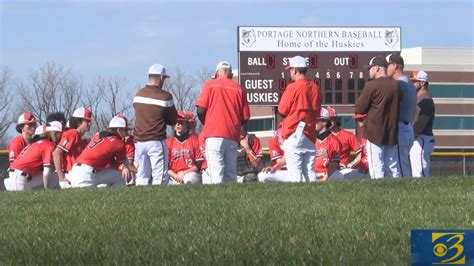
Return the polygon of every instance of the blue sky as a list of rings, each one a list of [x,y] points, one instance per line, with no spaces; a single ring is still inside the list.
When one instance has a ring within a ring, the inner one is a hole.
[[[132,83],[145,83],[147,67],[153,63],[162,63],[171,69],[178,67],[187,72],[193,72],[203,67],[211,70],[219,60],[230,60],[233,64],[237,64],[237,26],[297,26],[301,25],[322,26],[402,26],[402,47],[474,47],[473,38],[474,34],[473,25],[474,8],[472,0],[436,1],[421,0],[401,1],[282,1],[236,0],[210,1],[114,1],[70,0],[58,1],[44,0],[40,1],[0,0],[1,45],[0,50],[0,67],[8,66],[12,70],[15,79],[22,79],[32,70],[49,61],[70,67],[78,74],[89,80],[99,75],[125,77]]]

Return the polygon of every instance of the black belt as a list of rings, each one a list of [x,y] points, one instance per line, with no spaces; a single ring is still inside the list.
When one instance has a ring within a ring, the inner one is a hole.
[[[97,173],[97,170],[91,167],[92,169],[92,171],[93,173]],[[83,164],[81,163],[76,163],[77,166],[81,166]]]
[[[33,178],[30,176],[30,175],[23,171],[19,174],[22,176],[26,177],[28,182],[29,181]],[[10,168],[6,171],[10,172],[14,172],[17,171],[17,170],[18,169],[12,169]],[[19,171],[20,171],[22,170],[18,170]]]

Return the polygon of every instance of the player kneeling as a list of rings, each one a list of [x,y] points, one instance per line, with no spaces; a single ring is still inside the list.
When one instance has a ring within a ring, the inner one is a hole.
[[[327,181],[332,174],[339,169],[340,157],[340,152],[342,147],[338,139],[332,134],[330,130],[332,123],[328,112],[325,108],[321,108],[321,112],[316,124],[317,137],[315,145],[316,147],[316,156],[314,165],[316,174],[318,181]],[[315,181],[314,179],[309,181]]]
[[[258,175],[258,180],[261,182],[291,182],[290,177],[288,171],[286,167],[286,161],[284,156],[284,152],[281,146],[283,140],[280,134],[279,128],[275,133],[273,137],[268,140],[268,146],[270,155],[271,163],[271,167],[265,167]]]
[[[134,167],[129,165],[127,161],[126,150],[125,144],[123,140],[128,134],[129,129],[126,121],[122,115],[117,115],[110,121],[108,130],[100,132],[95,134],[82,153],[77,159],[75,164],[72,169],[71,174],[71,183],[72,187],[94,187],[101,184],[109,186],[125,186],[126,182],[130,180],[132,176],[132,170],[135,171]],[[118,169],[111,166],[118,163]]]
[[[174,136],[167,139],[169,166],[168,173],[170,177],[170,184],[192,184],[201,183],[201,178],[198,167],[196,165],[196,161],[202,158],[198,138],[195,134],[190,133],[190,121],[191,117],[187,111],[179,111],[177,123],[174,127]]]
[[[60,140],[62,131],[62,126],[60,122],[54,121],[51,123],[37,127],[30,144],[25,147],[18,156],[11,164],[8,170],[9,174],[9,178],[5,179],[5,188],[9,191],[27,191],[32,189],[41,187],[48,188],[59,188],[59,181],[53,169],[53,162],[52,155],[58,141]]]
[[[330,180],[335,181],[344,179],[348,180],[352,180],[364,178],[369,178],[368,167],[366,148],[366,139],[361,137],[361,143],[360,148],[356,152],[356,156],[353,161],[347,164],[347,168],[334,172],[331,176]],[[367,114],[355,114],[354,117],[355,120],[360,129],[363,130],[363,121],[366,115]]]

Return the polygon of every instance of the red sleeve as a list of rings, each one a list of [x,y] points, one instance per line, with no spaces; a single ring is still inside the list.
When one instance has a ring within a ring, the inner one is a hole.
[[[118,139],[117,138],[118,143],[116,144],[117,150],[116,149],[116,154],[115,158],[116,162],[121,163],[123,163],[127,158],[126,154],[126,150],[125,145],[122,140]]]
[[[41,145],[43,146],[42,155],[43,166],[52,166],[53,159],[52,156],[53,152],[55,148],[54,144],[53,144],[49,142],[43,142]]]
[[[270,156],[271,160],[274,160],[279,158],[283,156],[283,151],[282,151],[280,146],[275,138],[270,138],[268,141],[269,150],[270,152]]]
[[[259,138],[255,136],[253,142],[252,146],[252,150],[253,150],[257,157],[263,157],[263,151],[261,145],[260,139]]]
[[[204,159],[203,158],[199,144],[199,140],[198,140],[197,136],[193,135],[193,142],[192,140],[193,148],[193,152],[195,160],[195,161],[199,161]]]
[[[351,150],[355,152],[359,150],[360,149],[360,145],[358,141],[356,136],[352,133],[348,131],[348,142],[351,149]]]
[[[195,105],[201,107],[205,108],[207,109],[209,105],[209,89],[210,91],[209,81],[206,81],[203,86],[202,90],[197,100]]]
[[[16,159],[21,152],[22,148],[23,148],[22,146],[18,140],[18,138],[14,138],[10,143],[8,146],[8,151],[9,161],[12,161]]]
[[[250,119],[250,113],[249,104],[248,106],[246,91],[242,89],[241,89],[243,93],[243,100],[242,98],[243,104],[243,116],[242,121],[246,121]]]
[[[342,145],[340,143],[335,136],[333,139],[332,137],[333,142],[331,144],[331,148],[329,152],[330,152],[329,157],[331,161],[339,161],[340,159],[340,153],[342,149]]]
[[[293,102],[294,96],[294,90],[292,90],[292,84],[291,84],[287,86],[282,96],[281,97],[280,102],[278,106],[278,112],[282,115],[286,117],[288,115]]]
[[[126,153],[127,159],[132,161],[134,160],[135,148],[133,141],[132,143],[126,143],[125,148],[126,146]]]
[[[171,154],[173,142],[173,138],[175,137],[169,137],[167,140],[168,156],[168,162],[171,162]]]
[[[72,130],[68,130],[63,133],[60,141],[58,145],[56,145],[67,153],[69,152],[73,145],[75,145],[78,141],[78,137],[77,139],[78,134]]]

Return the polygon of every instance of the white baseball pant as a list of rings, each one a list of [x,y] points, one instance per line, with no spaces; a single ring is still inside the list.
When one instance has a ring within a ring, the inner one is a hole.
[[[367,140],[366,145],[367,153],[367,157],[369,169],[370,176],[372,179],[376,179],[386,177],[400,177],[400,172],[398,158],[398,154],[397,145],[378,145],[374,144]]]
[[[314,164],[316,153],[315,145],[310,139],[300,132],[296,132],[291,135],[284,141],[282,145],[285,155],[286,163],[289,174],[289,182],[312,182],[316,181],[316,174],[314,170]]]
[[[207,168],[205,169],[203,169],[201,174],[202,180],[202,184],[211,184],[211,182],[209,174]]]
[[[206,139],[205,146],[206,150],[205,155],[206,153],[207,169],[211,184],[218,184],[224,182],[236,182],[237,180],[236,166],[237,162],[237,143],[232,140],[224,138],[211,137]]]
[[[185,185],[196,184],[200,184],[201,182],[201,177],[199,173],[195,172],[189,172],[185,174],[184,173],[183,182]],[[177,182],[172,178],[170,178],[169,185],[178,185],[182,183]]]
[[[412,147],[410,151],[410,158],[412,170],[413,177],[430,177],[430,168],[431,162],[430,157],[434,149],[435,144],[435,140],[433,136],[424,135],[420,135],[416,137],[416,138]]]
[[[413,144],[414,140],[414,134],[413,127],[412,123],[405,124],[405,123],[401,121],[399,122],[398,139],[398,156],[399,156],[398,160],[400,165],[400,175],[403,177],[410,177],[412,176],[409,156],[410,150]]]
[[[107,186],[125,186],[125,182],[122,178],[121,172],[115,169],[110,168],[102,169],[97,171],[89,165],[83,164],[75,164],[72,169],[70,173],[70,178],[71,186],[74,188],[95,187],[99,185],[104,184]]]
[[[261,172],[258,174],[258,178],[259,182],[290,182],[290,178],[289,173],[287,170],[278,170],[273,173],[269,172],[267,173]]]
[[[29,181],[26,174],[22,171],[18,170],[14,170],[13,172],[9,172],[9,178],[4,179],[4,183],[6,191],[29,191],[35,188],[43,188],[44,184],[43,181],[43,174],[42,172],[34,176]],[[49,181],[48,188],[59,188],[59,181],[58,176],[54,173],[49,174]]]
[[[370,177],[365,173],[361,172],[357,169],[353,169],[347,168],[345,169],[343,169],[333,172],[334,173],[330,176],[329,181],[349,180],[355,180]]]
[[[137,186],[144,185],[167,185],[169,181],[168,168],[168,150],[166,140],[159,141],[155,141],[135,142],[135,157],[134,162],[137,167],[137,173],[135,182]]]

